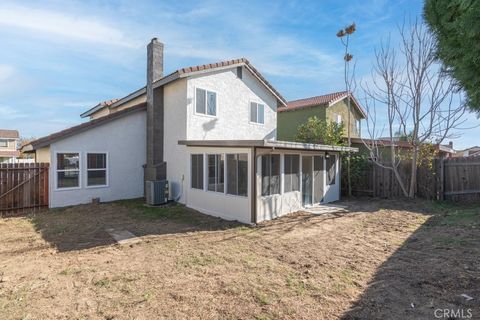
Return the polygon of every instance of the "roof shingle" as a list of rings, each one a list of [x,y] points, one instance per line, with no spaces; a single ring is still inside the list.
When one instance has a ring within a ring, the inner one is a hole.
[[[19,138],[19,132],[16,130],[12,130],[0,129],[0,138],[6,138],[15,139]]]

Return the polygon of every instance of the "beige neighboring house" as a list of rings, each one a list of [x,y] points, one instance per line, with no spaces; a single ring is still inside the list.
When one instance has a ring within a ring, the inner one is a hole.
[[[16,130],[12,130],[0,129],[0,163],[15,163],[20,154],[21,153],[17,150],[17,146],[19,138],[19,132]]]
[[[456,151],[455,157],[473,157],[480,156],[480,146],[476,146],[462,150]]]
[[[351,108],[349,113],[347,102],[349,94],[345,91],[322,95],[288,102],[286,107],[279,107],[277,119],[278,124],[277,131],[277,135],[279,140],[295,141],[298,126],[306,122],[310,117],[315,116],[319,118],[334,122],[345,124],[344,136],[347,137],[347,132],[348,116],[350,112],[350,132],[352,138],[361,138],[361,120],[366,119],[367,115],[365,111],[351,93]]]

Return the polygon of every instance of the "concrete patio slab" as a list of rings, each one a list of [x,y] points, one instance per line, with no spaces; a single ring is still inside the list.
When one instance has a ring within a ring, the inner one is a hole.
[[[131,244],[141,242],[141,239],[134,235],[134,234],[127,230],[117,230],[112,228],[108,228],[104,230],[111,235],[111,237],[119,244]]]
[[[328,205],[317,205],[304,209],[303,211],[313,214],[318,215],[323,214],[327,214],[343,212],[343,213],[348,212],[347,208],[345,206],[335,205],[330,204]]]

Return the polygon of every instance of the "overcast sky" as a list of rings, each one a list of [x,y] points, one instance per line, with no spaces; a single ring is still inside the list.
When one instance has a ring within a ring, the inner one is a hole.
[[[165,43],[165,73],[182,67],[242,57],[247,57],[281,93],[288,100],[318,95],[343,90],[342,70],[342,47],[335,35],[338,29],[354,21],[358,28],[352,42],[352,52],[357,62],[357,77],[362,78],[369,74],[373,58],[373,48],[402,22],[405,14],[420,17],[422,1],[389,1],[383,0],[333,1],[241,1],[49,1],[4,1],[0,2],[0,38],[2,42],[0,53],[0,128],[18,129],[24,137],[39,137],[85,121],[78,115],[101,101],[124,96],[144,85],[146,76],[146,45],[153,36]],[[479,144],[480,128],[462,132],[463,136],[453,141],[457,149]],[[480,121],[471,114],[467,126],[478,125]]]

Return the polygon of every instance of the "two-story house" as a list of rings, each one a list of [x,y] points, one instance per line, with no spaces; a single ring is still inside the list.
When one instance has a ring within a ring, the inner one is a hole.
[[[16,130],[10,130],[0,129],[0,163],[14,163],[19,156],[19,151],[17,150],[17,146],[19,138],[19,132]]]
[[[285,140],[295,141],[297,133],[298,126],[306,122],[311,117],[315,116],[320,119],[324,119],[329,122],[343,123],[345,127],[343,136],[348,137],[348,123],[350,123],[350,138],[361,138],[361,121],[367,117],[366,112],[352,94],[350,94],[351,107],[349,111],[347,102],[349,94],[345,91],[302,99],[287,102],[287,106],[283,106],[278,109],[278,139]]]
[[[147,85],[122,98],[104,102],[83,113],[82,117],[91,117],[88,122],[39,139],[24,147],[25,152],[35,152],[37,162],[51,162],[49,202],[51,208],[90,202],[94,197],[106,202],[143,196],[145,181],[169,180],[171,199],[202,212],[227,219],[250,223],[266,220],[316,204],[338,200],[340,196],[339,156],[341,151],[357,149],[311,144],[304,144],[277,140],[277,108],[288,106],[286,101],[247,59],[239,59],[179,69],[167,75],[163,75],[163,44],[153,38],[147,48]]]

